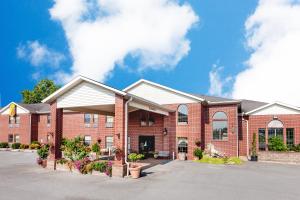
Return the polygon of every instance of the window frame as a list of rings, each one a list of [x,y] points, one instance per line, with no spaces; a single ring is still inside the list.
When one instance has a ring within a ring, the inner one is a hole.
[[[188,118],[189,114],[189,109],[187,104],[180,104],[177,108],[177,124],[180,125],[188,125],[188,122],[189,118],[188,120],[189,116]],[[180,108],[181,108],[184,107],[186,108],[186,114],[184,114],[181,110],[180,112]],[[184,117],[186,118],[186,121],[182,121],[180,120]],[[181,113],[181,115],[185,115],[187,116],[180,116]]]
[[[91,124],[92,118],[91,114],[89,113],[84,113],[84,124]],[[86,117],[89,116],[89,118]],[[88,121],[86,120],[89,119]]]
[[[105,148],[108,149],[113,147],[114,143],[114,137],[112,136],[106,136],[105,139]],[[108,138],[111,138],[111,141],[108,141]],[[108,148],[108,144],[112,144],[109,146]]]
[[[51,122],[51,114],[47,114],[46,121],[47,121],[47,125],[50,126]]]
[[[177,152],[180,153],[188,153],[188,138],[184,137],[178,137],[177,140]],[[181,142],[185,142],[186,146],[179,146],[183,143]]]
[[[14,143],[20,143],[20,135],[19,134],[15,134],[14,133],[13,138]],[[18,140],[17,142],[17,138],[18,136]]]
[[[295,129],[293,128],[286,128],[286,146],[289,148],[294,146],[295,144]],[[288,135],[290,132],[288,131],[293,131],[291,132],[293,137],[292,138],[292,142],[293,143],[289,144],[288,145],[290,138],[288,138]]]
[[[229,127],[228,116],[226,113],[227,112],[221,111],[217,111],[213,114],[212,119],[212,140],[215,141],[228,141],[229,139],[229,135],[228,131]],[[226,137],[222,136],[225,134],[219,131],[223,129],[219,129],[218,133],[219,137],[217,137],[222,139],[217,139],[213,136],[215,135],[214,129],[215,131],[214,125],[215,127],[215,123],[219,123],[220,122],[226,123],[226,127],[225,125],[227,131],[226,132]],[[215,116],[219,113],[223,113],[226,118],[215,118]]]
[[[114,126],[114,116],[106,115],[105,122],[105,127],[108,128],[113,128]],[[112,121],[109,121],[109,119],[112,119]]]
[[[87,146],[91,146],[92,142],[92,136],[90,135],[84,135],[84,145]],[[85,138],[87,137],[91,138],[88,140]]]

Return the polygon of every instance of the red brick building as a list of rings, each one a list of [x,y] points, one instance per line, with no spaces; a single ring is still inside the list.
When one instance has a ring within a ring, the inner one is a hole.
[[[35,140],[44,143],[53,140],[56,150],[53,154],[54,158],[60,156],[59,148],[62,137],[70,138],[80,135],[84,137],[87,144],[100,142],[101,148],[108,149],[114,146],[123,149],[125,153],[124,159],[120,161],[120,165],[126,162],[126,152],[133,151],[147,153],[159,152],[163,155],[176,156],[179,151],[186,152],[188,159],[193,159],[193,150],[197,147],[195,142],[200,141],[203,149],[212,146],[216,150],[230,156],[249,156],[253,134],[257,132],[257,148],[261,151],[267,151],[268,137],[281,136],[288,146],[300,144],[300,108],[280,103],[269,103],[245,100],[237,100],[203,95],[189,94],[145,80],[140,80],[121,91],[84,77],[78,77],[48,97],[40,104],[27,104],[11,103],[16,105],[16,116],[9,117],[10,104],[3,108],[0,112],[0,142],[6,141],[11,143],[16,142],[28,144]]]

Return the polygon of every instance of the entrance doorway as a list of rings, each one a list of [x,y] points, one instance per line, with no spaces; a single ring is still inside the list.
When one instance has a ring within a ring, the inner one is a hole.
[[[153,156],[155,149],[155,136],[139,136],[139,153],[141,153],[145,155],[147,157]]]

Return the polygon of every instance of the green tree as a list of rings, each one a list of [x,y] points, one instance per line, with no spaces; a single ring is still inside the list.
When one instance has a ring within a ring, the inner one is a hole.
[[[54,82],[54,81],[48,79],[44,79],[35,85],[35,86],[33,90],[24,90],[21,92],[23,100],[22,101],[22,102],[27,104],[36,103],[41,103],[42,100],[60,88],[60,86],[56,85]]]

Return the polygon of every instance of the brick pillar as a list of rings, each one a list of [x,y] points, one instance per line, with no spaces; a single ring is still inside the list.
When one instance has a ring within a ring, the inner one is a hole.
[[[60,150],[62,139],[63,121],[63,109],[60,108],[59,110],[57,107],[57,103],[56,101],[50,104],[51,120],[51,131],[53,135],[52,137],[52,141],[54,146],[50,152],[50,160],[55,160],[61,158],[61,150]]]
[[[125,145],[125,101],[123,97],[118,95],[116,95],[115,100],[115,107],[114,132],[114,145],[122,150],[122,157],[115,162],[119,164],[123,164],[125,163],[124,159]]]

